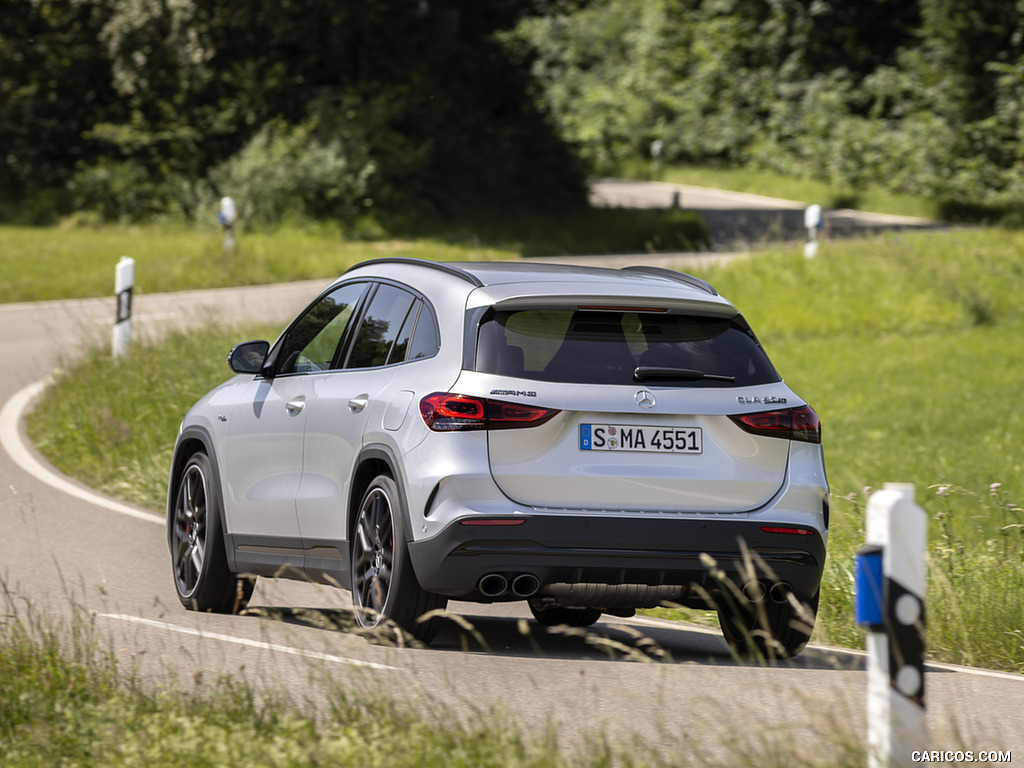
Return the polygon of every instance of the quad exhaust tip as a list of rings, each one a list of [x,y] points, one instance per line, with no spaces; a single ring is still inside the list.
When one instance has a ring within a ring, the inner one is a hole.
[[[486,597],[496,597],[505,593],[508,587],[508,581],[502,574],[489,574],[482,577],[478,584],[479,591]]]
[[[792,586],[785,582],[778,582],[772,586],[769,594],[773,602],[780,604],[784,604],[788,602],[789,595],[792,591]]]
[[[510,591],[516,598],[527,598],[533,596],[540,588],[540,580],[532,574],[525,573],[514,576],[510,582],[506,576],[496,573],[484,575],[478,582],[478,590],[484,597],[495,598],[503,595]]]
[[[750,603],[759,603],[768,598],[774,603],[781,604],[788,602],[789,595],[793,590],[792,585],[786,582],[776,582],[772,584],[767,584],[762,581],[750,581],[743,585],[743,595]]]
[[[511,590],[517,597],[526,598],[535,594],[540,589],[540,582],[538,578],[531,574],[520,574],[513,579],[511,583]]]

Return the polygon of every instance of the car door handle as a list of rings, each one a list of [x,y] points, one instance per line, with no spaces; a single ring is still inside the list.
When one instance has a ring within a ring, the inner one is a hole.
[[[300,397],[286,402],[286,410],[291,414],[296,414],[302,411],[306,402],[304,397]]]
[[[358,413],[364,409],[368,403],[368,395],[364,394],[352,399],[348,401],[348,406],[353,412]]]

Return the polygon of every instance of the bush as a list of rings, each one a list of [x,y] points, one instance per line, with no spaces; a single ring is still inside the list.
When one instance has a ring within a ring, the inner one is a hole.
[[[176,193],[184,184],[179,180],[154,178],[153,174],[140,164],[132,161],[117,161],[105,159],[92,166],[79,168],[69,186],[71,205],[75,212],[89,214],[103,222],[127,223],[148,221],[158,216],[172,215],[180,218],[182,214],[193,207]]]
[[[354,140],[344,144],[337,138],[323,140],[317,137],[315,121],[292,127],[277,120],[263,127],[241,151],[210,173],[212,187],[236,200],[240,221],[259,226],[275,225],[287,220],[332,219],[347,223],[353,223],[369,204],[368,183],[375,167],[369,160],[365,148]]]

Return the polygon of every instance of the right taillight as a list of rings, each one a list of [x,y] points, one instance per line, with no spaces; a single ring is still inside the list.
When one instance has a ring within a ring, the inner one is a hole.
[[[558,410],[491,399],[448,393],[434,393],[421,399],[420,410],[422,418],[431,430],[441,432],[492,429],[511,429],[538,426],[548,421],[557,414]]]
[[[739,426],[746,431],[753,434],[821,444],[821,429],[819,417],[810,406],[805,405],[797,408],[776,410],[731,416],[730,418]]]

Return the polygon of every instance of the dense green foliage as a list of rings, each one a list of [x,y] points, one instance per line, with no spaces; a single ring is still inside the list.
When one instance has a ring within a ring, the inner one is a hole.
[[[227,0],[0,0],[0,218],[45,222],[70,211],[89,211],[105,220],[137,220],[161,215],[211,220],[220,195],[237,197],[244,220],[266,224],[297,218],[327,218],[352,226],[369,219],[392,229],[437,218],[471,220],[482,211],[565,208],[583,202],[582,166],[601,173],[647,160],[653,140],[663,141],[663,163],[721,163],[820,179],[856,193],[873,184],[942,202],[944,215],[1007,215],[1024,194],[1024,0],[530,0],[408,0],[232,3]]]
[[[1019,390],[1017,361],[1024,355],[1024,311],[1016,297],[1024,272],[1024,235],[993,230],[917,234],[827,244],[815,261],[794,252],[766,253],[715,269],[704,275],[744,311],[784,378],[821,414],[833,507],[830,549],[816,639],[857,646],[862,638],[853,621],[852,556],[861,543],[867,490],[891,481],[914,483],[932,522],[929,651],[933,658],[1015,670],[1024,669],[1024,507],[1024,471],[1016,443],[1024,428],[1024,413],[1006,401],[1006,393]],[[182,412],[202,392],[228,376],[223,354],[238,339],[273,336],[276,329],[249,329],[231,333],[209,330],[170,337],[164,345],[138,345],[113,377],[108,353],[98,350],[60,377],[30,421],[30,434],[41,450],[62,469],[94,486],[155,509],[161,508],[173,435]],[[194,361],[186,370],[177,363],[184,358]]]
[[[545,100],[565,136],[592,165],[616,168],[626,161],[647,157],[652,140],[661,139],[665,162],[717,162],[768,168],[858,189],[872,183],[945,202],[947,215],[972,206],[1010,207],[1020,199],[1024,181],[1019,160],[1024,117],[1024,3],[999,0],[654,0],[638,4],[631,0],[552,0],[546,14],[522,20],[512,37],[533,56],[532,72],[544,86]]]
[[[93,210],[106,219],[136,219],[169,214],[212,218],[219,195],[238,197],[243,219],[272,223],[287,215],[352,221],[365,216],[451,215],[481,208],[558,207],[582,202],[582,180],[574,160],[539,111],[524,69],[512,65],[493,35],[514,23],[522,11],[510,0],[430,2],[271,2],[104,0],[0,0],[0,147],[0,202],[22,217],[44,219],[61,210]]]

